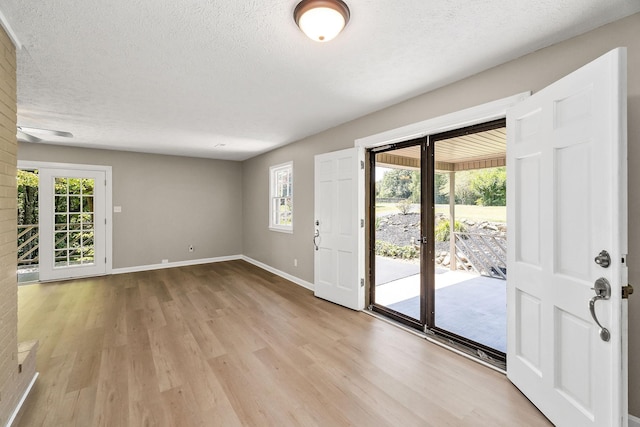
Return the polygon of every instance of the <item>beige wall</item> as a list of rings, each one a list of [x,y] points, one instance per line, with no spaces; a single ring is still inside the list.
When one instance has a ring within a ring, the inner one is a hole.
[[[18,147],[18,159],[23,160],[102,165],[112,165],[113,189],[113,205],[122,207],[122,213],[113,213],[113,268],[121,268],[160,264],[163,258],[175,262],[235,255],[242,255],[242,184],[242,165],[238,162],[113,151],[63,147],[38,144],[20,143]],[[194,245],[194,253],[187,252],[190,245]]]
[[[0,29],[0,263],[1,267],[0,280],[0,425],[5,426],[23,392],[18,376],[17,343],[17,294],[16,271],[16,202],[17,198],[16,187],[16,151],[17,147],[16,134],[16,53],[14,47],[4,31]]]
[[[629,242],[630,282],[640,287],[640,222],[640,192],[636,191],[640,186],[640,13],[562,43],[544,49],[463,80],[345,124],[244,162],[243,196],[244,202],[244,254],[250,257],[307,281],[313,282],[313,156],[317,154],[352,147],[356,138],[360,138],[530,90],[535,92],[619,45],[628,47],[629,181]],[[289,235],[268,231],[268,170],[269,166],[290,160],[294,161],[294,233]],[[640,364],[637,356],[640,352],[640,295],[630,299],[630,412],[640,417]],[[298,258],[298,267],[293,266],[293,258]]]

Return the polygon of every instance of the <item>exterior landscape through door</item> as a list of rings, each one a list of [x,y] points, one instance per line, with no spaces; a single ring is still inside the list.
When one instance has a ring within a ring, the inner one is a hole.
[[[508,338],[507,367],[508,377],[554,424],[561,426],[627,426],[626,302],[622,297],[623,288],[627,283],[626,66],[626,50],[620,47],[539,92],[509,110],[507,114],[508,142],[508,258]],[[600,284],[604,290],[596,297]]]
[[[40,208],[39,212],[40,232],[40,281],[52,280],[106,274],[106,176],[105,171],[52,169],[42,168],[39,171],[39,186]]]

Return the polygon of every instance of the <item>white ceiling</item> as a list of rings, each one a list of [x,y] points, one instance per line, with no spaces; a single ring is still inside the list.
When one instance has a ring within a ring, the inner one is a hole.
[[[291,13],[299,0],[70,0],[60,1],[0,0],[0,9],[23,48],[18,51],[18,125],[73,132],[74,138],[47,137],[49,143],[236,160],[243,160],[319,132],[640,11],[639,0],[438,0],[346,0],[351,10],[351,20],[343,33],[330,43],[316,43],[306,38],[296,27]]]

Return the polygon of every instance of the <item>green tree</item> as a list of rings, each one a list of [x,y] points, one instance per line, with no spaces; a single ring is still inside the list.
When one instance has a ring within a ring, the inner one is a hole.
[[[26,226],[38,224],[38,175],[37,171],[33,171],[17,170],[17,224]],[[37,228],[25,227],[19,227],[17,243],[19,249],[18,257],[21,261],[22,265],[37,264],[38,254],[38,233]]]
[[[456,203],[466,205],[474,205],[480,196],[472,186],[471,183],[474,179],[478,171],[476,169],[471,171],[464,171],[456,173],[455,197]]]
[[[474,174],[478,171],[463,171],[455,173],[455,204],[470,205],[475,204],[479,196],[471,187],[471,181],[473,180]],[[441,176],[441,178],[435,182],[440,185],[436,188],[440,191],[436,194],[441,197],[436,199],[436,203],[449,203],[449,192],[450,188],[449,179],[449,174],[436,174]]]
[[[470,183],[470,188],[480,196],[476,200],[476,204],[482,206],[506,206],[506,168],[500,167],[498,168],[493,168],[477,171]]]
[[[412,191],[411,187],[414,180],[412,177],[413,172],[405,169],[391,169],[385,173],[381,181],[380,188],[379,197],[384,198],[394,198],[407,199],[411,197]]]
[[[17,173],[18,200],[17,199],[18,211],[18,225],[29,224],[38,224],[38,175],[37,171],[32,171],[18,170]]]
[[[409,199],[413,203],[420,203],[421,199],[421,175],[419,170],[415,170],[410,172],[411,180],[409,185],[410,195]]]
[[[506,169],[503,167],[486,169],[456,172],[455,177],[455,203],[465,205],[498,206],[506,206]],[[448,174],[442,174],[442,179],[436,181],[438,192],[436,192],[436,203],[448,203],[449,189],[449,180]],[[438,199],[438,194],[443,197]]]
[[[436,173],[434,176],[434,198],[436,204],[449,204],[449,199],[448,195],[449,191],[449,175],[446,173]]]

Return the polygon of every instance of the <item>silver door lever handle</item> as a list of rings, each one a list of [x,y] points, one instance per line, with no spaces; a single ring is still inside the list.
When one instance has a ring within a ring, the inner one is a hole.
[[[599,333],[600,337],[603,341],[608,342],[610,338],[610,333],[608,329],[602,326],[597,318],[595,311],[595,305],[596,301],[603,300],[608,300],[611,295],[611,287],[607,279],[603,278],[596,279],[593,289],[597,294],[591,298],[589,302],[589,309],[592,317],[597,325],[600,329]]]
[[[316,251],[318,251],[319,247],[317,241],[317,239],[320,235],[318,228],[317,230],[316,228],[315,233],[313,239],[313,243]]]

